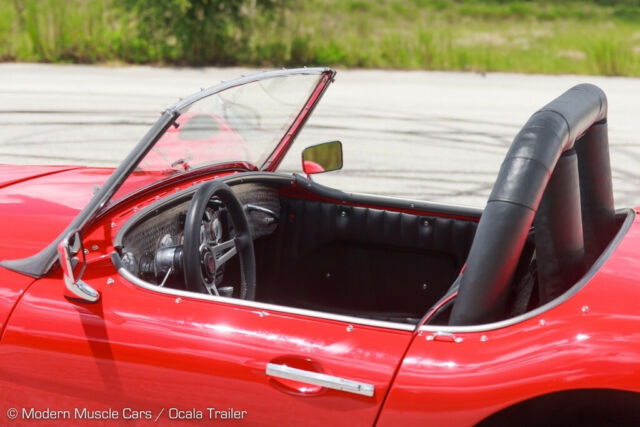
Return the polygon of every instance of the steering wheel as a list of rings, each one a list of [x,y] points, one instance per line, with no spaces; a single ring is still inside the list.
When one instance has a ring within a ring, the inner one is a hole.
[[[229,186],[220,181],[216,180],[203,184],[193,196],[185,219],[183,251],[185,285],[187,290],[221,296],[216,281],[216,271],[237,254],[239,258],[241,277],[240,291],[235,294],[242,299],[251,300],[255,299],[256,273],[254,249],[248,223],[241,203]],[[210,236],[208,232],[202,233],[203,223],[208,205],[213,198],[220,200],[227,209],[235,232],[234,236],[225,241],[221,241],[220,236]]]

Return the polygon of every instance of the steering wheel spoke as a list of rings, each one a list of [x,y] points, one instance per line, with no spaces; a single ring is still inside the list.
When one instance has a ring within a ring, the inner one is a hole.
[[[211,249],[214,255],[216,264],[219,266],[223,265],[239,252],[236,245],[235,239],[231,239],[214,246]]]
[[[233,248],[235,249],[236,244],[235,243],[235,239],[230,239],[228,240],[223,242],[217,243],[213,242],[209,242],[209,246],[212,251],[214,255],[218,255],[228,249]]]

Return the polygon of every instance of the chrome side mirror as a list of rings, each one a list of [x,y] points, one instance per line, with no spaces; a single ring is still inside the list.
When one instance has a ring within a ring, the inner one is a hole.
[[[343,160],[342,143],[339,141],[332,141],[311,146],[304,149],[302,153],[302,170],[308,175],[332,171],[341,169],[343,165]]]
[[[101,295],[93,288],[81,280],[83,274],[86,267],[86,260],[83,245],[78,231],[71,233],[62,240],[58,246],[59,261],[63,272],[63,277],[66,289],[65,296],[78,300],[91,303],[97,302]]]

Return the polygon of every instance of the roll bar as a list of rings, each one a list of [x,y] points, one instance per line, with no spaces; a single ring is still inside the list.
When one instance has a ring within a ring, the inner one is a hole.
[[[503,162],[477,229],[450,318],[450,325],[464,325],[488,323],[503,317],[510,285],[528,234],[544,195],[550,201],[546,219],[553,222],[553,227],[580,222],[587,246],[582,252],[580,264],[593,258],[601,248],[604,239],[596,237],[615,229],[615,217],[612,192],[606,129],[607,101],[603,91],[592,84],[582,84],[572,88],[535,113],[516,136]],[[579,168],[579,189],[567,190],[580,197],[580,203],[568,203],[579,207],[578,216],[562,215],[555,207],[560,206],[558,185],[566,184],[562,178],[550,181],[560,157],[568,151],[566,163],[558,174],[569,177],[578,175],[574,168]],[[582,238],[582,233],[574,233],[567,239],[556,239],[541,245],[546,255],[571,252],[575,258],[575,246]],[[571,161],[574,144],[578,138],[577,163]],[[594,228],[598,223],[602,228]],[[561,264],[554,271],[561,269]]]

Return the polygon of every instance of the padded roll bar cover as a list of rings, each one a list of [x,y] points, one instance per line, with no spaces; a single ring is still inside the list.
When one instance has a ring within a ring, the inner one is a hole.
[[[592,126],[579,140],[576,144],[576,150],[579,160],[579,172],[581,187],[581,194],[582,214],[586,255],[585,263],[590,264],[604,248],[614,232],[616,228],[612,181],[607,178],[611,176],[608,142],[607,123],[603,121]]]
[[[527,236],[522,230],[528,230],[534,218],[535,212],[527,207],[499,201],[491,201],[487,204],[478,227],[462,277],[450,320],[450,325],[465,325],[487,323],[502,318],[504,311],[497,309],[505,306],[507,293],[504,289],[511,281]],[[484,283],[499,283],[503,286],[483,287]],[[504,239],[496,239],[495,236],[509,236]],[[490,241],[495,244],[485,244]],[[495,262],[502,259],[505,262]],[[475,250],[477,255],[472,257]],[[461,299],[461,292],[465,293]]]
[[[534,220],[536,253],[538,274],[538,291],[540,304],[550,301],[562,293],[584,273],[584,244],[580,198],[580,191],[578,173],[578,161],[575,150],[568,150],[559,159],[542,198],[538,211]]]
[[[509,285],[544,191],[556,163],[563,151],[572,148],[575,139],[582,134],[593,124],[606,118],[607,106],[606,96],[602,90],[591,84],[582,84],[572,88],[534,114],[516,136],[502,165],[477,230],[462,278],[449,323],[453,325],[464,325],[488,323],[503,316]]]

